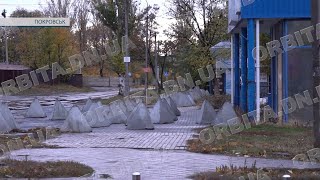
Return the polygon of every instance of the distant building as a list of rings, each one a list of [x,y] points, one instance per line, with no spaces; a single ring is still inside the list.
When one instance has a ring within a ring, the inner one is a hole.
[[[231,46],[231,42],[225,41],[223,42],[221,42],[210,48],[212,55],[213,53],[214,58],[216,61],[215,67],[216,71],[220,71],[221,72],[216,72],[216,74],[221,74],[219,89],[220,89],[220,93],[231,95],[231,60],[230,56]],[[209,89],[213,89],[213,86],[212,88]]]
[[[15,78],[19,76],[24,74],[28,74],[31,71],[30,68],[26,67],[22,65],[15,65],[11,64],[7,65],[7,64],[0,63],[0,83],[13,79],[15,80]]]
[[[260,36],[261,33],[265,33],[270,34],[271,38],[277,47],[281,48],[283,51],[279,53],[279,51],[275,52],[270,64],[271,70],[270,85],[269,94],[270,92],[269,104],[276,113],[283,112],[284,109],[282,105],[288,97],[294,97],[295,94],[299,93],[303,95],[304,91],[308,90],[312,97],[313,91],[313,66],[312,47],[308,40],[306,33],[302,33],[304,29],[311,25],[311,8],[310,1],[306,0],[229,0],[229,25],[228,30],[232,37],[232,83],[232,99],[235,106],[239,106],[244,112],[252,112],[257,110],[257,99],[256,84],[257,80],[256,75],[257,70],[255,58],[253,55],[256,45],[256,41]],[[294,112],[279,116],[279,120],[285,123],[294,122],[310,123],[313,119],[312,106],[306,106],[301,109],[297,108]],[[292,37],[293,41],[289,45],[288,37]],[[260,33],[256,33],[256,28],[260,28]],[[266,45],[261,45],[263,46],[267,49]]]

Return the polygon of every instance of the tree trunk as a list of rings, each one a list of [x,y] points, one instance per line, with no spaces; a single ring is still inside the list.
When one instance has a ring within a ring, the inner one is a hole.
[[[156,77],[156,73],[155,68],[151,59],[149,61],[149,65],[150,65],[152,69],[152,73],[155,79],[158,79]],[[159,82],[160,81],[156,81],[156,82],[159,88],[161,85]],[[151,57],[151,55],[150,50],[148,51],[149,57]],[[158,90],[160,93],[160,88]]]
[[[214,95],[220,95],[219,86],[219,82],[220,84],[218,77],[217,79],[217,75],[215,73],[214,80]]]
[[[320,41],[316,40],[313,44],[313,66],[314,74],[313,78],[314,82],[314,86],[315,88],[319,86],[320,80],[320,58],[319,49]],[[318,103],[314,103],[313,106],[314,123],[313,124],[314,134],[315,140],[314,144],[314,148],[320,148],[320,104]],[[312,18],[312,23],[315,28],[316,26],[320,19],[320,14],[319,12],[320,8],[320,4],[319,0],[311,0]],[[316,92],[314,89],[314,94],[313,92],[314,97],[319,97],[318,91],[320,91],[320,87]],[[314,37],[318,37],[316,35],[316,31],[313,31],[313,32]]]
[[[104,70],[104,61],[101,59],[103,58],[100,59],[99,68],[100,66],[99,71],[100,77],[104,77],[104,72],[103,74]]]
[[[161,90],[165,89],[163,87],[163,78],[165,66],[166,65],[167,53],[164,58],[163,63],[161,69],[162,67],[160,76],[161,80],[160,85]]]

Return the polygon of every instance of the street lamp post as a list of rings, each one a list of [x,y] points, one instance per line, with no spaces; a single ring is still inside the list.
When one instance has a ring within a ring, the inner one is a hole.
[[[146,104],[147,106],[148,98],[148,72],[147,72],[149,60],[148,62],[148,56],[149,40],[149,6],[147,1],[147,9],[148,7],[147,11],[146,24],[146,42],[145,57],[146,55],[145,62],[145,86],[146,100]]]

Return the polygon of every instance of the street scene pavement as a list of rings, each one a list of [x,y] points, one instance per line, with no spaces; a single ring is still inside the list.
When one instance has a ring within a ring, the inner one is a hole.
[[[63,104],[66,109],[70,110],[71,107],[76,106],[82,106],[85,104],[89,97],[93,99],[99,99],[101,100],[110,98],[118,95],[118,88],[103,88],[98,91],[94,91],[86,93],[67,93],[59,95],[59,94],[47,96],[0,96],[0,101],[7,103],[10,109],[21,129],[28,129],[36,127],[45,127],[47,126],[56,127],[62,124],[62,122],[54,122],[50,120],[52,116],[54,105],[57,98]],[[46,118],[41,118],[41,120],[33,118],[25,118],[25,115],[28,109],[35,98],[38,98],[41,105],[47,116]]]
[[[157,180],[221,180],[238,179],[242,180],[305,179],[320,179],[320,22],[320,0],[154,0],[28,0],[1,0],[0,5],[0,179],[14,178],[71,180],[76,179]]]
[[[105,174],[109,174],[115,179],[123,180],[130,179],[133,172],[140,172],[142,179],[151,179],[149,180],[185,179],[194,173],[199,172],[213,170],[221,165],[250,166],[255,163],[260,168],[266,167],[283,168],[311,168],[320,167],[317,165],[308,164],[301,166],[294,165],[293,161],[287,160],[258,159],[254,158],[236,157],[232,157],[220,155],[211,155],[191,153],[186,151],[186,142],[197,134],[196,129],[206,127],[202,125],[197,125],[195,121],[196,117],[200,115],[200,106],[179,108],[182,114],[174,124],[167,124],[155,125],[155,130],[142,130],[134,131],[126,129],[125,125],[121,124],[114,124],[109,127],[93,129],[92,133],[84,133],[78,134],[68,133],[46,141],[46,145],[55,145],[59,148],[49,149],[28,149],[15,151],[10,154],[10,158],[22,160],[27,155],[29,160],[42,161],[76,161],[90,166],[95,169],[95,173],[91,179],[96,179]],[[42,126],[48,126],[59,127],[62,123],[58,121],[52,121],[43,119],[39,120],[33,119],[30,123],[30,119],[24,119],[22,118],[18,121],[26,128]],[[83,95],[66,96],[64,97],[70,105],[77,101],[81,101]],[[95,96],[99,98],[105,98],[114,95],[115,91],[108,93],[90,93],[85,96]],[[47,96],[46,101],[55,99]],[[47,112],[50,112],[51,106],[47,106]],[[25,99],[27,105],[28,98]]]

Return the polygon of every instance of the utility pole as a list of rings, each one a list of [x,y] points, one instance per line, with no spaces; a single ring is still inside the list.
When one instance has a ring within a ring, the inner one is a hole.
[[[157,32],[155,32],[155,70],[156,84],[156,88],[158,92],[159,90],[159,76],[158,61],[158,49],[157,36]]]
[[[128,30],[128,0],[124,0],[125,14],[125,57],[128,58],[129,58],[129,54],[128,41],[128,33],[129,35]],[[129,62],[125,62],[126,73],[125,74],[125,90],[124,94],[125,96],[129,96],[130,92],[130,89],[129,85],[130,87],[129,78]]]
[[[314,87],[318,87],[320,83],[320,56],[319,52],[320,42],[318,39],[313,42],[313,66],[314,74],[313,78],[314,82]],[[314,123],[313,124],[315,141],[314,144],[314,148],[320,148],[320,104],[318,103],[314,103],[313,106]],[[319,24],[320,20],[320,11],[319,13],[320,8],[320,4],[319,0],[311,0],[312,18],[312,24],[315,28],[318,22]],[[320,89],[320,88],[315,89],[317,90],[313,90],[313,93],[314,97],[319,97]],[[313,31],[313,37],[317,37],[316,35],[316,31]]]
[[[148,56],[149,40],[149,7],[147,3],[147,9],[148,7],[147,11],[146,24],[146,42],[145,57],[146,55],[145,60],[145,86],[146,100],[146,104],[147,106],[148,98],[148,91],[147,93],[148,87],[148,71],[147,73],[148,65]]]

